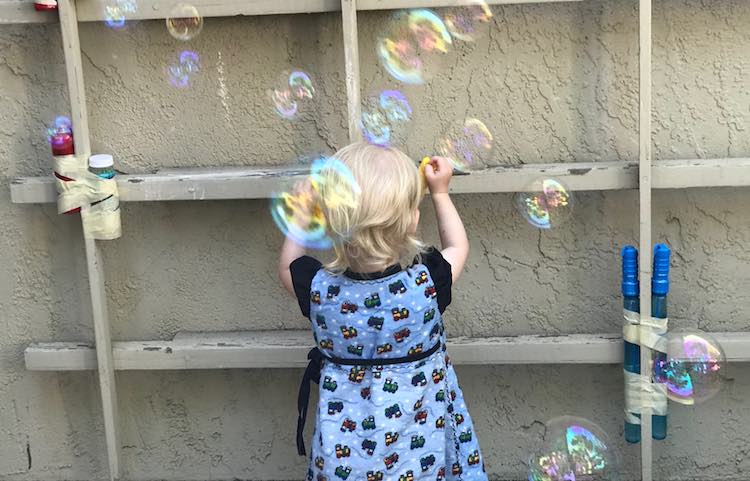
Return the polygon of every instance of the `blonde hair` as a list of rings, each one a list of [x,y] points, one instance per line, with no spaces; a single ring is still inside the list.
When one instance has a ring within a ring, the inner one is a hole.
[[[386,267],[402,260],[409,254],[417,254],[423,251],[424,246],[414,233],[414,216],[424,195],[424,186],[416,163],[405,154],[396,148],[377,146],[361,142],[344,147],[333,156],[350,171],[359,189],[357,202],[328,202],[334,192],[325,192],[329,188],[335,189],[340,175],[330,169],[322,174],[334,182],[323,182],[323,210],[333,242],[334,259],[324,267],[331,272],[340,273],[350,267],[352,258],[368,264]]]

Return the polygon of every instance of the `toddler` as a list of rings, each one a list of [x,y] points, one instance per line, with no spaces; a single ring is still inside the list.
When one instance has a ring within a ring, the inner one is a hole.
[[[317,345],[308,356],[310,361],[300,388],[297,440],[299,454],[306,454],[303,434],[311,381],[319,382],[319,399],[307,479],[320,481],[445,480],[487,480],[477,438],[452,366],[446,353],[442,314],[451,301],[451,288],[462,272],[469,250],[465,228],[447,192],[453,171],[449,159],[432,157],[422,176],[413,161],[398,149],[355,143],[334,154],[350,171],[361,190],[357,203],[326,205],[321,206],[330,231],[347,234],[333,240],[334,260],[325,265],[305,254],[305,249],[288,236],[280,254],[280,278],[285,288],[297,298],[304,317],[309,317]],[[442,249],[426,248],[416,237],[425,179],[435,208]],[[413,263],[404,265],[402,260],[416,254]]]

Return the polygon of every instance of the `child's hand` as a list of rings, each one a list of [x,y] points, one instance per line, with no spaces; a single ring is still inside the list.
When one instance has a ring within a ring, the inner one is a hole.
[[[286,200],[287,207],[291,212],[290,218],[293,224],[299,227],[305,228],[311,222],[315,209],[315,200],[316,194],[310,180],[306,179],[295,184],[289,196]]]
[[[430,191],[432,194],[447,193],[449,184],[453,174],[453,167],[451,161],[445,157],[433,156],[430,162],[424,169],[425,178]]]

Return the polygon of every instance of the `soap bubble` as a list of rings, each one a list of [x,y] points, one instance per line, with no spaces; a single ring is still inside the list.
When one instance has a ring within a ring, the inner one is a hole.
[[[289,120],[294,119],[303,107],[312,102],[315,96],[315,89],[311,78],[309,74],[301,70],[283,71],[274,87],[268,92],[272,104],[277,114],[283,118]]]
[[[681,404],[690,405],[708,400],[720,391],[722,383],[721,375],[726,363],[725,353],[717,341],[709,334],[697,330],[669,332],[658,341],[655,347],[657,354],[654,361],[653,370],[654,382],[666,385],[668,398]]]
[[[115,0],[104,3],[104,15],[105,23],[108,27],[116,30],[120,30],[126,27],[126,20],[128,15],[136,14],[137,10],[137,2],[134,0]]]
[[[294,71],[289,74],[288,83],[294,97],[299,100],[312,99],[315,92],[310,76],[306,72],[300,71]]]
[[[364,138],[369,143],[382,146],[397,144],[401,145],[405,142],[406,132],[406,124],[411,120],[413,111],[409,101],[403,93],[397,90],[385,90],[367,98],[363,103],[361,125]]]
[[[332,245],[332,235],[340,236],[346,233],[331,233],[322,210],[324,205],[330,210],[355,207],[359,201],[360,189],[351,172],[345,165],[335,158],[321,158],[313,162],[307,182],[293,189],[275,194],[271,200],[271,210],[272,218],[283,234],[292,238],[299,244],[311,249],[329,249]]]
[[[170,35],[176,39],[183,41],[188,41],[196,37],[201,31],[203,27],[203,20],[196,7],[188,4],[179,3],[170,10],[169,16],[166,20],[166,25]]]
[[[424,9],[397,13],[388,31],[378,39],[376,50],[382,64],[388,73],[398,80],[408,84],[422,84],[434,75],[441,62],[452,46],[452,40],[447,28],[439,16],[430,10]]]
[[[573,206],[573,198],[571,193],[560,181],[553,178],[541,178],[536,180],[523,192],[517,193],[515,197],[516,206],[519,212],[532,226],[542,229],[548,229],[561,225],[571,217]]]
[[[185,88],[189,86],[193,78],[200,70],[200,58],[197,52],[186,50],[181,52],[176,62],[167,66],[167,74],[169,82],[174,86],[180,88]]]
[[[447,10],[443,16],[444,22],[453,38],[467,42],[474,41],[489,31],[489,24],[493,16],[492,11],[485,2],[481,1],[471,5],[460,7],[453,7]]]
[[[68,138],[72,137],[72,122],[68,117],[62,116],[58,116],[47,126],[47,140],[52,145],[62,145]]]
[[[540,449],[530,457],[528,469],[528,481],[614,481],[619,479],[619,458],[612,449],[612,445],[604,431],[593,423],[585,419],[571,416],[561,416],[553,419],[546,424],[546,430]]]
[[[450,159],[455,169],[464,172],[469,170],[474,166],[489,159],[493,144],[493,136],[483,122],[474,118],[467,118],[463,126],[450,132],[438,141],[437,150],[441,155]]]

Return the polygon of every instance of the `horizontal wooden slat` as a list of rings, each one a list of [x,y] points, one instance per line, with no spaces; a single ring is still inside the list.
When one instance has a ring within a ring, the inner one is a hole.
[[[305,176],[305,171],[302,167],[263,169],[242,167],[231,168],[171,169],[151,174],[118,176],[118,185],[122,201],[165,201],[269,198],[280,189]],[[630,189],[637,187],[637,164],[633,162],[590,162],[582,163],[530,164],[511,167],[498,167],[457,176],[451,185],[452,193],[522,192],[533,180],[543,176],[556,178],[564,182],[572,191]],[[657,189],[700,187],[750,186],[750,158],[732,159],[676,160],[656,162],[653,168],[653,187]],[[57,201],[53,177],[21,177],[11,181],[11,198],[13,203],[48,203]]]
[[[721,159],[670,160],[660,161],[654,161],[652,165],[652,187],[658,189],[667,189],[691,187],[717,187],[750,186],[750,158],[725,158]]]
[[[298,368],[307,365],[306,355],[312,344],[311,333],[307,331],[241,331],[237,332],[180,332],[172,341],[139,341],[113,342],[115,370],[166,370],[244,368]],[[537,364],[617,364],[622,362],[622,338],[616,334],[575,334],[555,336],[522,336],[487,338],[453,338],[448,341],[448,351],[456,365]],[[96,355],[93,346],[86,343],[57,342],[32,344],[25,351],[26,367],[30,370],[55,371],[88,370],[96,368]],[[723,347],[730,362],[750,362],[750,333],[714,333]]]
[[[340,2],[335,0],[193,0],[189,2],[195,6],[203,17],[248,16],[280,14],[296,14],[340,11]],[[58,21],[56,13],[39,13],[34,11],[33,2],[26,0],[0,0],[0,23],[41,23]],[[358,3],[357,10],[378,10],[412,8],[433,8],[476,4],[476,0],[362,0]],[[127,20],[163,19],[169,17],[169,9],[176,2],[166,2],[159,0],[138,0],[138,11],[127,15]],[[113,0],[88,0],[77,3],[78,17],[80,21],[104,21],[104,7]],[[491,5],[538,3],[553,3],[574,2],[582,0],[486,0]]]
[[[191,0],[190,4],[194,5],[203,17],[248,16],[280,14],[295,14],[333,12],[340,10],[340,2],[335,0]],[[357,10],[380,10],[410,8],[432,8],[475,4],[475,0],[362,0],[358,3]],[[0,23],[18,23],[58,21],[54,12],[49,15],[34,15],[33,2],[26,0],[0,0]],[[163,19],[169,16],[170,7],[177,2],[158,0],[139,0],[137,11],[127,16],[127,20]],[[80,21],[103,21],[105,8],[113,0],[86,0],[77,3],[78,17]],[[581,0],[486,0],[491,5],[537,3],[552,3],[573,2]]]

